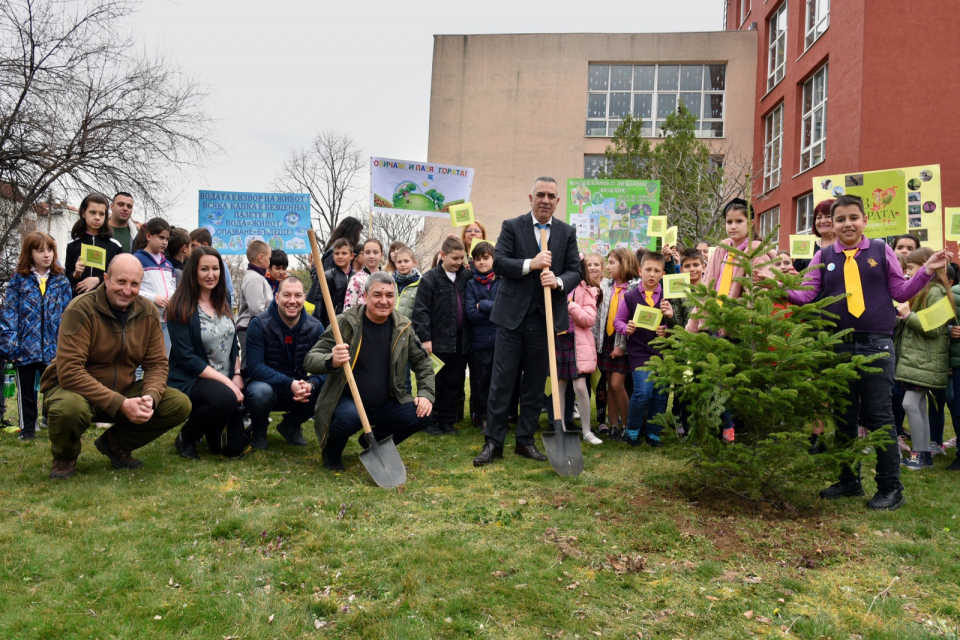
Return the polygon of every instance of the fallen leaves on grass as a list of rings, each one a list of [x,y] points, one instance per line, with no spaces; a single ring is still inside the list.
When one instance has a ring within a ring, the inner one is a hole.
[[[606,557],[611,569],[618,575],[622,575],[632,573],[638,573],[645,570],[645,559],[641,556],[637,556],[632,558],[626,555],[621,554],[616,556],[608,554]]]
[[[584,554],[572,544],[579,540],[574,536],[560,536],[556,528],[547,528],[543,537],[544,542],[556,545],[558,550],[558,559],[561,561],[569,557],[579,557]]]

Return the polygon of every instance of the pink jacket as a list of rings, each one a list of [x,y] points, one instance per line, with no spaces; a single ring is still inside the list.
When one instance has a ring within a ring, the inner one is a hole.
[[[703,275],[703,282],[707,283],[715,289],[719,286],[722,270],[727,260],[728,252],[726,248],[732,245],[732,241],[728,238],[719,243]],[[744,276],[744,269],[735,262],[733,272],[733,279],[728,296],[732,298],[739,298],[742,290],[742,285],[734,279]],[[777,259],[777,253],[772,250],[755,258],[753,262],[754,267]],[[687,323],[686,330],[692,332],[698,332],[704,321],[691,318]],[[764,266],[755,272],[760,278],[769,278],[773,275],[768,266]],[[760,245],[761,241],[751,241],[748,246],[740,251],[750,252]]]
[[[571,324],[574,328],[577,368],[579,373],[588,374],[593,373],[597,366],[597,354],[592,330],[596,322],[597,310],[597,296],[598,290],[582,281],[568,297],[568,308]]]

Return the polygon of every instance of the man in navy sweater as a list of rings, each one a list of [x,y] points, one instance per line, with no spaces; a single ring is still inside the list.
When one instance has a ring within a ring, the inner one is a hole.
[[[305,356],[325,330],[319,320],[303,312],[305,297],[304,285],[296,277],[290,276],[279,282],[275,299],[266,310],[251,319],[247,334],[247,378],[245,392],[245,404],[251,415],[251,447],[265,450],[269,415],[271,411],[287,411],[277,430],[289,445],[303,446],[307,444],[301,432],[301,425],[313,416],[316,400],[323,383],[323,376],[308,376],[303,365]]]

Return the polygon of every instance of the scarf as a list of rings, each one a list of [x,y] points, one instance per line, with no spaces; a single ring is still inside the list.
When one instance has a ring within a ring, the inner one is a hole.
[[[495,278],[495,274],[492,269],[485,274],[481,274],[477,272],[474,273],[474,278],[479,284],[488,286],[492,284]]]
[[[415,267],[410,274],[403,275],[396,271],[393,272],[393,277],[397,286],[401,289],[414,282],[415,282],[421,278],[421,274]]]

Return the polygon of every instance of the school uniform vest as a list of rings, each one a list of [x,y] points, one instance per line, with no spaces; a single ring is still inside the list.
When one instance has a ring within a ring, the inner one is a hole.
[[[886,245],[880,240],[871,239],[869,247],[860,251],[855,260],[858,266],[866,309],[858,319],[849,313],[846,298],[830,305],[826,309],[840,317],[835,320],[838,330],[852,329],[856,332],[883,334],[893,336],[896,324],[896,313],[888,287],[888,268],[886,254]],[[821,259],[824,265],[821,291],[824,298],[845,294],[846,290],[843,273],[846,256],[842,253],[837,253],[832,243],[821,250]]]

